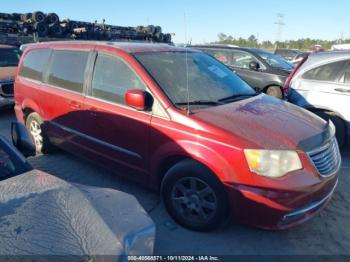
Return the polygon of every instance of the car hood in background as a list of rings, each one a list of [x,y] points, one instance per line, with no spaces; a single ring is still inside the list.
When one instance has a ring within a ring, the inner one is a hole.
[[[235,137],[239,137],[259,148],[274,149],[296,149],[301,144],[306,145],[305,141],[321,134],[328,128],[328,124],[313,114],[290,103],[262,94],[252,98],[234,102],[226,105],[197,110],[194,112],[194,117],[232,134]]]
[[[152,255],[155,236],[155,224],[133,196],[125,193],[110,189],[98,188],[68,183],[54,176],[35,170],[0,182],[0,255],[33,255],[37,256],[50,255],[68,256],[73,255],[77,256],[112,255]],[[112,261],[117,261],[117,257],[111,257]],[[67,260],[74,260],[73,256]]]
[[[0,67],[0,81],[5,80],[13,80],[15,77],[17,67]]]

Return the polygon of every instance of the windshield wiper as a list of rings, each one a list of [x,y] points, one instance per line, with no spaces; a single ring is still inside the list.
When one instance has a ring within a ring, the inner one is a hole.
[[[213,105],[213,106],[217,105],[221,105],[224,104],[219,101],[202,100],[194,100],[196,101],[182,102],[175,103],[175,105],[180,105],[178,106],[185,105]]]
[[[257,93],[254,93],[250,94],[237,94],[227,97],[223,98],[218,100],[218,102],[231,102],[244,99],[250,97],[256,96],[259,94]]]

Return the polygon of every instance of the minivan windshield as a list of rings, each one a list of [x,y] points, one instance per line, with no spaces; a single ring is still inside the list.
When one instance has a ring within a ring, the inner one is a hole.
[[[265,52],[259,52],[259,56],[267,63],[268,63],[271,67],[278,68],[290,71],[293,70],[294,66],[278,56],[271,53]]]
[[[0,67],[13,67],[17,66],[21,55],[20,50],[15,48],[0,48]]]
[[[257,94],[250,86],[234,73],[225,66],[207,54],[199,52],[190,52],[181,51],[179,52],[165,52],[135,53],[134,56],[146,69],[159,85],[169,98],[174,105],[186,105],[188,102],[193,105],[202,106],[213,106],[222,104],[224,102],[232,102],[231,97],[235,101],[239,98],[243,99]]]

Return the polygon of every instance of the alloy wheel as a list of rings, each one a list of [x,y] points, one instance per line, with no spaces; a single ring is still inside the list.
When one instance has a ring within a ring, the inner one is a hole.
[[[172,190],[171,199],[172,203],[178,214],[180,214],[184,219],[198,223],[203,223],[209,221],[215,214],[217,210],[218,206],[217,199],[215,193],[211,187],[201,179],[193,177],[185,177],[176,182]]]
[[[43,138],[42,133],[41,126],[37,121],[33,120],[32,120],[30,124],[30,133],[34,141],[36,148],[36,149],[39,153],[42,148],[43,144]]]

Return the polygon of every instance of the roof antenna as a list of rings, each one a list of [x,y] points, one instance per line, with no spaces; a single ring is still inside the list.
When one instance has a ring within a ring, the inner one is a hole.
[[[187,114],[189,115],[191,114],[190,101],[190,96],[189,81],[188,64],[188,52],[187,47],[188,43],[187,36],[187,24],[186,13],[184,13],[184,23],[185,41],[185,52],[186,70],[186,80],[187,98]]]

